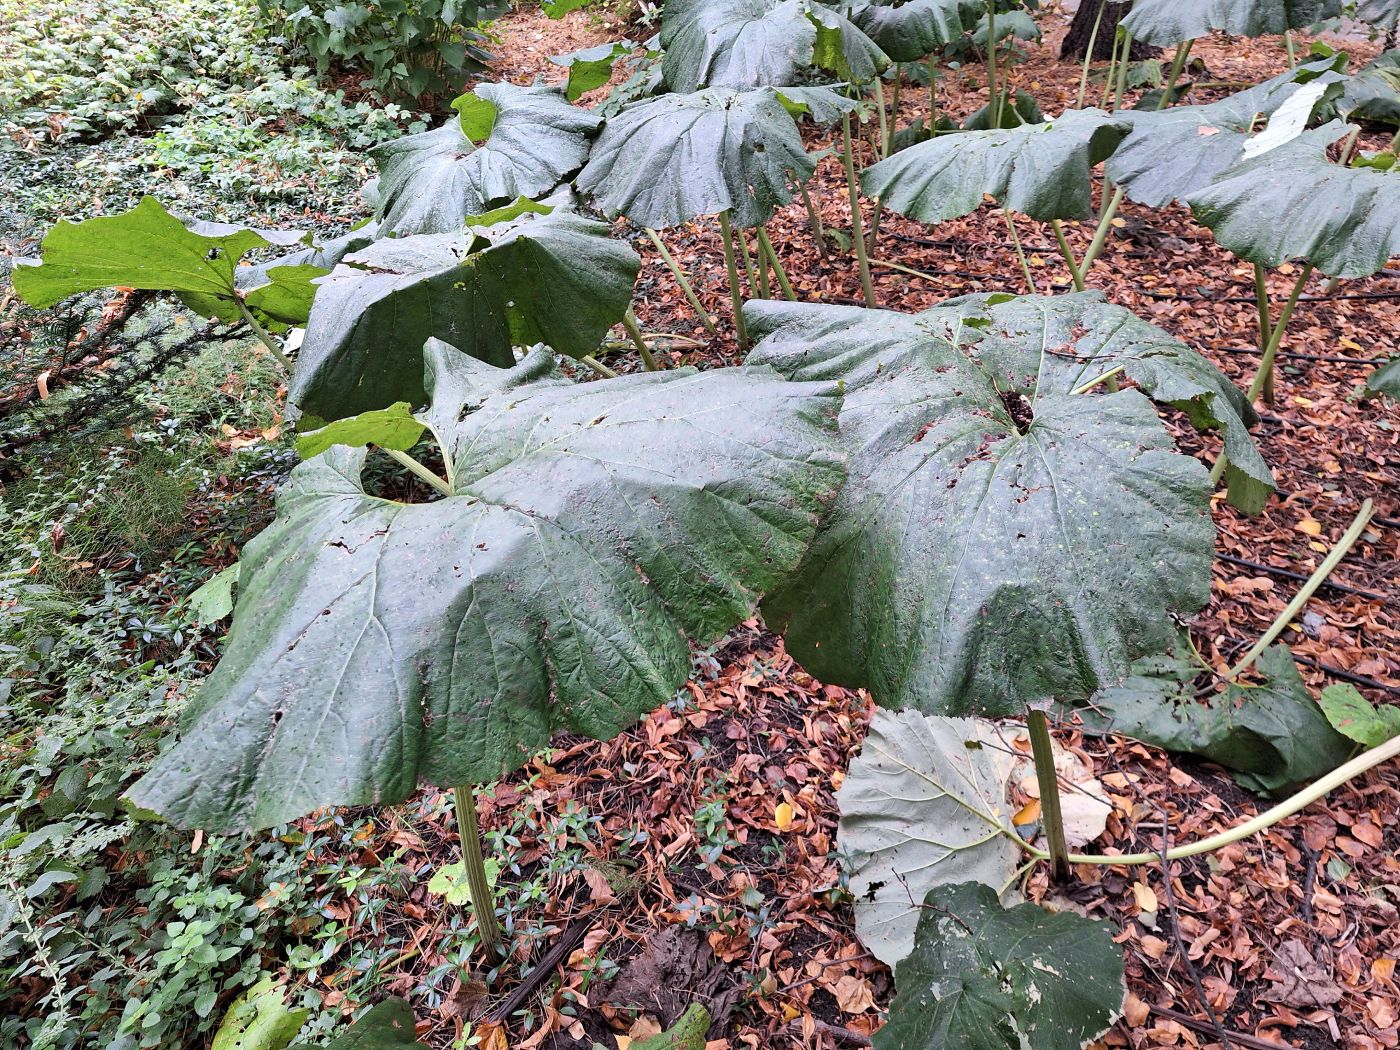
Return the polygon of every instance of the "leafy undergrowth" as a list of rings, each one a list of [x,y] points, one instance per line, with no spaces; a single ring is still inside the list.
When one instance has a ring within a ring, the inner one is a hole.
[[[185,384],[155,392],[163,428],[140,431],[93,467],[54,471],[10,535],[21,552],[12,574],[7,603],[23,635],[6,637],[26,662],[11,689],[7,746],[23,752],[45,737],[61,745],[42,772],[16,766],[17,807],[69,826],[52,836],[70,852],[76,883],[45,886],[34,901],[63,901],[63,915],[34,905],[6,945],[11,1015],[67,1013],[69,1044],[89,1025],[109,1034],[127,996],[144,1002],[120,1045],[197,1046],[229,1001],[264,970],[283,975],[322,1031],[343,1011],[394,992],[409,997],[430,1046],[584,1048],[651,1033],[701,999],[730,1047],[862,1046],[892,994],[890,975],[856,940],[836,849],[834,793],[871,710],[866,697],[814,682],[753,622],[712,651],[696,653],[693,680],[674,702],[607,744],[571,739],[482,796],[481,814],[513,949],[509,961],[490,974],[476,966],[474,933],[449,880],[458,847],[447,798],[428,790],[412,806],[305,821],[258,838],[213,840],[128,824],[104,801],[151,757],[156,729],[212,662],[217,634],[194,626],[181,600],[253,531],[245,516],[287,459],[268,391],[199,382],[193,365]],[[1201,995],[1229,1032],[1301,1046],[1393,1047],[1399,1044],[1394,968],[1400,953],[1400,775],[1377,770],[1255,839],[1162,869],[1082,871],[1073,903],[1121,926],[1131,997],[1108,1046],[1221,1045]],[[1220,554],[1213,602],[1194,630],[1208,661],[1226,665],[1269,624],[1309,573],[1369,495],[1380,510],[1359,545],[1286,636],[1313,690],[1347,673],[1379,704],[1400,698],[1400,419],[1391,403],[1356,396],[1370,363],[1400,349],[1400,275],[1386,273],[1324,293],[1321,279],[1310,284],[1285,350],[1280,399],[1257,431],[1282,491],[1260,518],[1247,519],[1217,504]],[[1241,381],[1253,370],[1253,277],[1180,209],[1154,213],[1130,204],[1088,283],[1194,345]],[[1096,772],[1116,805],[1099,847],[1151,851],[1229,827],[1261,807],[1219,769],[1124,742],[1083,738],[1070,728],[1060,740]],[[913,311],[969,291],[1026,291],[1000,213],[985,211],[932,229],[886,214],[876,254],[875,285],[881,305]],[[721,364],[739,359],[732,338],[709,341],[649,244],[636,241],[645,261],[637,310],[647,331],[687,337],[670,352],[672,363]],[[821,258],[800,204],[779,211],[773,237],[802,299],[855,304],[860,292],[848,257]],[[528,82],[548,55],[604,39],[581,12],[557,24],[525,11],[503,21],[505,77]],[[667,240],[722,325],[729,307],[717,232],[699,224],[672,231]],[[1255,81],[1282,68],[1283,48],[1268,40],[1197,45],[1214,79]],[[1079,67],[1053,62],[1057,32],[1011,73],[1051,113],[1073,97]],[[1070,286],[1044,231],[1021,221],[1033,275],[1041,292]],[[940,84],[940,108],[960,118],[982,105],[980,72],[971,69]],[[830,228],[849,227],[838,163],[822,161],[818,205]],[[180,420],[209,406],[226,429],[214,448],[182,445]],[[39,871],[20,852],[3,874],[26,897]],[[901,101],[902,125],[926,113],[927,94],[910,90]],[[1183,449],[1216,451],[1186,425],[1172,427]],[[1027,889],[1035,900],[1059,894],[1039,874]],[[66,916],[85,931],[77,940],[56,934]],[[124,727],[100,734],[112,710],[124,711]],[[1069,237],[1081,251],[1089,231],[1071,224]],[[136,495],[107,505],[114,484]],[[1286,295],[1287,266],[1272,292]]]

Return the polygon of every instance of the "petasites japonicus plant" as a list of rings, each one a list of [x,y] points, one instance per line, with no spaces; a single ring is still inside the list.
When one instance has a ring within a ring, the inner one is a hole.
[[[1115,116],[1130,123],[1132,130],[1107,162],[1105,170],[1111,181],[1124,188],[1129,199],[1157,209],[1209,186],[1215,177],[1243,160],[1245,148],[1254,131],[1309,84],[1325,80],[1329,89],[1304,96],[1312,114],[1322,110],[1342,89],[1338,71],[1345,68],[1345,54],[1316,59],[1258,85],[1207,105],[1177,106],[1160,111],[1123,111]]]
[[[185,222],[171,215],[155,198],[147,196],[128,212],[76,222],[59,221],[41,241],[41,263],[18,260],[11,277],[15,290],[24,301],[35,307],[48,307],[75,293],[117,286],[174,293],[196,314],[231,322],[251,318],[266,327],[277,328],[304,323],[315,291],[313,281],[328,271],[307,261],[316,253],[309,234],[301,231],[276,231],[209,222]],[[248,253],[258,249],[298,246],[303,249],[284,263],[254,268],[240,265]]]
[[[985,13],[985,4],[979,0],[864,0],[849,0],[839,6],[843,13],[879,46],[891,60],[902,63],[918,61],[975,29]]]
[[[987,194],[1006,207],[1041,221],[1084,218],[1092,214],[1092,169],[1112,154],[1131,129],[1129,122],[1097,109],[1069,111],[1050,121],[1003,130],[985,130],[938,136],[902,150],[863,172],[862,189],[892,210],[933,224],[968,214],[982,205]]]
[[[874,1050],[1081,1050],[1108,1029],[1120,1013],[1125,993],[1122,959],[1109,925],[1069,912],[1053,912],[1030,902],[1003,909],[995,890],[977,881],[936,887],[923,901],[912,954],[895,966],[896,993],[887,1024],[871,1038]]]
[[[768,222],[776,208],[792,200],[797,186],[811,178],[815,164],[806,151],[788,105],[817,105],[826,116],[837,96],[805,89],[762,89],[743,91],[715,88],[683,95],[671,94],[631,104],[609,120],[576,184],[595,197],[600,208],[610,217],[625,216],[641,226],[662,230],[700,217],[728,213],[736,225],[747,228]],[[779,90],[791,93],[798,101],[786,100]]]
[[[1149,398],[1182,408],[1199,427],[1220,427],[1231,450],[1233,499],[1256,510],[1272,489],[1271,477],[1246,431],[1254,417],[1238,390],[1198,354],[1127,311],[1087,294],[1051,298],[971,295],[913,316],[847,307],[755,302],[744,309],[751,330],[763,337],[748,359],[797,380],[840,380],[846,390],[840,433],[851,458],[851,474],[793,582],[769,597],[764,607],[769,624],[786,630],[789,649],[820,679],[868,687],[878,703],[938,714],[1013,715],[1048,697],[1082,697],[1127,675],[1134,659],[1162,649],[1174,639],[1172,614],[1191,615],[1208,601],[1213,542],[1207,472],[1195,459],[1177,453]],[[1110,380],[1129,378],[1138,388],[1109,392]]]
[[[673,696],[690,671],[689,642],[711,640],[753,612],[758,599],[794,568],[845,473],[833,440],[840,398],[833,383],[789,383],[769,369],[674,370],[577,385],[558,376],[553,355],[538,347],[513,369],[495,369],[436,341],[424,348],[431,404],[419,417],[441,448],[450,495],[431,503],[405,504],[367,494],[361,480],[366,451],[340,445],[296,467],[279,495],[275,522],[244,548],[237,604],[223,659],[185,711],[180,738],[127,793],[130,803],[183,826],[219,830],[271,827],[320,807],[400,802],[423,781],[441,785],[491,781],[519,767],[561,730],[606,739]]]
[[[1353,129],[1339,120],[1311,131],[1224,172],[1211,185],[1188,198],[1195,219],[1211,229],[1218,242],[1240,258],[1270,268],[1288,261],[1302,261],[1329,276],[1356,278],[1378,273],[1400,250],[1400,174],[1392,168],[1338,164],[1329,159],[1327,147]]]
[[[469,218],[521,197],[536,198],[546,195],[584,165],[588,157],[590,140],[603,122],[588,110],[571,105],[556,86],[519,87],[504,82],[480,85],[452,103],[459,114],[436,129],[394,140],[371,151],[380,176],[366,191],[376,203],[382,234],[455,233]]]
[[[1253,37],[1280,34],[1292,29],[1305,28],[1323,20],[1339,16],[1342,11],[1342,0],[1135,0],[1131,11],[1120,24],[1137,39],[1158,46],[1169,46],[1207,36],[1214,30],[1221,30],[1233,36]]]
[[[563,209],[528,205],[511,221],[449,233],[385,238],[346,256],[319,285],[289,391],[290,400],[308,414],[324,419],[342,418],[402,401],[416,405],[424,402],[422,345],[429,338],[447,339],[475,358],[506,368],[514,362],[512,347],[543,343],[575,359],[591,353],[627,310],[641,261],[626,244],[611,237],[607,226]]]
[[[810,0],[668,0],[664,7],[660,34],[665,82],[671,91],[685,93],[708,87],[721,87],[739,90],[792,84],[813,67],[832,73],[841,80],[865,84],[889,66],[891,61],[866,35],[835,8]]]

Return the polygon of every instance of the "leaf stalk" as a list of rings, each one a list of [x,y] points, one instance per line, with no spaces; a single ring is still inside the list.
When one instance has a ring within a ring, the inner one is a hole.
[[[728,210],[726,210],[719,213],[718,218],[723,244],[725,260],[729,281],[734,327],[738,344],[741,350],[747,350],[749,345],[748,335],[742,315],[742,298]]]
[[[233,298],[242,317],[275,360],[290,374],[293,369],[293,363],[286,355],[248,307],[240,295],[235,295]]]
[[[1355,544],[1374,514],[1375,510],[1372,499],[1367,498],[1347,531],[1337,544],[1275,620],[1271,626],[1237,664],[1226,673],[1225,678],[1232,681],[1251,666],[1254,662],[1277,638],[1299,613],[1313,595]]]
[[[797,301],[797,296],[764,226],[759,226],[757,232],[760,250],[767,258],[773,270],[774,276],[784,295],[790,301]]]
[[[653,355],[644,338],[633,309],[629,306],[626,311],[621,323],[639,352],[646,370],[654,372],[660,370],[660,366]]]
[[[474,785],[462,784],[453,789],[454,805],[462,849],[462,858],[470,895],[483,949],[488,957],[494,954],[502,939],[501,929],[495,913],[494,896],[486,874],[474,798]]]
[[[868,308],[877,308],[866,247],[864,230],[859,207],[859,191],[854,166],[851,136],[850,114],[842,114],[842,159],[846,175],[852,222],[852,239],[856,254],[863,293]]]
[[[1028,727],[1041,804],[1041,824],[1048,842],[1053,878],[1057,881],[1065,881],[1069,875],[1069,863],[1052,742],[1046,713],[1042,710],[1033,709],[1028,712]]]
[[[451,486],[443,479],[431,471],[405,452],[380,446],[376,446],[391,458],[442,495],[451,497],[454,493]]]
[[[663,241],[655,230],[648,227],[645,231],[651,242],[679,285],[683,294],[706,330],[713,337],[717,337],[718,333],[708,313],[701,303],[691,283]]]

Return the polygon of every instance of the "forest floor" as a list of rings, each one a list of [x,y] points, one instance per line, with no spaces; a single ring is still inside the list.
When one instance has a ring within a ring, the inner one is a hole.
[[[556,1035],[536,1039],[513,1027],[509,1046],[582,1047],[603,1035],[597,1011],[579,1010],[582,1021],[555,1014],[571,987],[588,1000],[589,963],[604,949],[611,960],[664,957],[671,942],[648,949],[668,924],[726,916],[706,937],[727,973],[711,997],[727,1007],[726,985],[741,984],[729,1045],[759,1047],[860,1045],[892,993],[890,975],[856,941],[832,852],[837,816],[832,796],[871,709],[869,697],[813,682],[758,625],[717,654],[717,675],[696,677],[686,709],[660,711],[611,744],[578,742],[497,790],[496,807],[513,808],[523,791],[609,815],[606,827],[649,833],[624,891],[596,877],[557,886],[560,937],[586,931],[563,965],[564,982],[536,1003]],[[1370,774],[1265,834],[1213,855],[1161,868],[1080,870],[1072,895],[1089,913],[1114,920],[1127,956],[1130,1008],[1107,1046],[1221,1046],[1211,1009],[1233,1045],[1371,1048],[1400,1046],[1400,998],[1394,974],[1400,939],[1400,768]],[[1279,482],[1279,494],[1259,517],[1246,518],[1217,499],[1218,553],[1212,602],[1191,627],[1206,659],[1222,667],[1265,630],[1301,584],[1275,569],[1308,576],[1369,496],[1379,514],[1332,580],[1369,596],[1324,587],[1286,636],[1314,690],[1336,680],[1333,668],[1377,683],[1361,691],[1377,703],[1400,703],[1400,416],[1393,404],[1357,396],[1370,366],[1400,350],[1400,271],[1326,290],[1324,278],[1309,283],[1286,344],[1276,405],[1266,409],[1256,437]],[[1179,207],[1157,212],[1129,204],[1088,284],[1196,347],[1244,386],[1257,366],[1252,275]],[[1147,851],[1213,833],[1255,814],[1262,805],[1213,764],[1176,760],[1127,740],[1090,740],[1068,729],[1060,737],[1114,786],[1118,807],[1102,845]],[[1028,292],[1000,210],[988,208],[935,229],[886,213],[881,222],[873,277],[881,306],[912,312],[966,292]],[[823,257],[798,202],[778,212],[773,239],[801,300],[862,305],[855,267],[848,256]],[[644,329],[699,341],[670,354],[673,364],[737,363],[734,342],[708,340],[657,254],[640,238],[633,242],[645,260],[637,307]],[[577,16],[558,24],[524,12],[501,21],[501,74],[518,82],[559,78],[547,56],[617,37]],[[1031,45],[1009,76],[1050,114],[1074,104],[1081,67],[1055,59],[1062,29]],[[729,314],[721,242],[714,226],[699,222],[666,237],[709,310],[723,322]],[[1281,40],[1200,42],[1195,52],[1213,80],[1255,83],[1287,67]],[[719,783],[736,843],[713,865],[694,861],[698,811]],[[1039,292],[1069,291],[1071,281],[1046,229],[1022,218],[1019,230]],[[986,102],[981,68],[971,67],[939,84],[939,110],[961,119]],[[822,223],[850,230],[840,161],[830,156],[818,166]],[[929,114],[929,90],[921,85],[902,92],[898,128]],[[1215,458],[1215,440],[1176,426],[1181,445]],[[1285,266],[1269,283],[1276,309],[1297,275]],[[685,1003],[668,990],[652,1011],[668,1023]],[[1352,55],[1368,61],[1377,48],[1348,39]],[[1032,898],[1053,892],[1040,875],[1029,884]],[[1071,228],[1070,240],[1082,251],[1091,230]],[[783,802],[796,814],[781,828],[774,815]],[[652,986],[685,987],[685,971]],[[605,871],[617,856],[605,850],[596,858]],[[808,131],[810,148],[833,144]],[[1227,91],[1192,95],[1205,102]]]
[[[716,1019],[711,1049],[865,1046],[893,992],[890,972],[857,941],[836,846],[835,792],[873,710],[869,696],[813,681],[756,620],[696,657],[696,672],[682,696],[609,743],[570,739],[482,795],[481,823],[503,863],[498,889],[512,904],[513,956],[489,974],[444,949],[461,916],[426,889],[427,875],[457,858],[451,811],[437,792],[360,822],[349,864],[394,861],[407,880],[363,893],[329,891],[325,908],[351,937],[376,944],[375,985],[411,997],[423,1037],[434,1049],[455,1046],[469,1032],[485,1050],[618,1048],[673,1021],[692,999],[707,1003]],[[1052,887],[1041,871],[1025,887],[1032,900],[1056,896],[1118,926],[1128,974],[1127,1013],[1103,1045],[1217,1047],[1285,1047],[1400,1047],[1400,769],[1391,763],[1262,834],[1212,855],[1155,867],[1077,869],[1072,887]],[[1263,514],[1247,519],[1217,499],[1218,552],[1212,601],[1191,627],[1206,660],[1223,667],[1267,628],[1370,497],[1378,512],[1358,544],[1285,636],[1313,690],[1350,674],[1372,702],[1400,704],[1400,413],[1394,402],[1358,396],[1372,362],[1400,353],[1400,270],[1326,290],[1322,278],[1310,283],[1282,352],[1278,402],[1265,411],[1256,435],[1280,487]],[[1244,386],[1256,367],[1253,276],[1180,208],[1149,212],[1130,203],[1087,283],[1198,349]],[[1266,807],[1219,768],[1116,738],[1088,738],[1067,724],[1057,735],[1109,786],[1116,809],[1095,849],[1154,850],[1226,829]],[[1029,291],[998,208],[932,228],[885,214],[874,256],[875,293],[882,307],[913,312],[965,293]],[[666,239],[722,331],[710,340],[641,231],[624,230],[644,259],[636,309],[646,332],[679,337],[664,356],[672,366],[737,363],[720,238],[704,222],[669,231]],[[531,7],[496,22],[497,77],[563,79],[548,57],[624,35],[585,11],[552,22]],[[801,300],[861,304],[854,260],[819,250],[800,202],[780,210],[769,230]],[[1061,22],[1008,73],[1051,114],[1073,104],[1081,67],[1056,61]],[[1202,41],[1195,50],[1214,81],[1254,83],[1286,67],[1281,41]],[[1045,229],[1022,219],[1018,228],[1039,293],[1070,290],[1069,276]],[[939,85],[939,110],[961,119],[986,101],[980,66],[954,72]],[[819,164],[817,205],[828,228],[850,229],[843,172],[833,156]],[[330,961],[295,975],[335,1006],[364,965]],[[928,115],[928,88],[905,88],[898,126]],[[1213,460],[1218,443],[1170,420],[1181,447]],[[1276,306],[1297,275],[1285,266],[1269,283]],[[227,445],[276,437],[228,427]],[[1070,239],[1081,253],[1093,228],[1071,223]],[[1353,55],[1369,60],[1376,47],[1348,41]],[[622,371],[638,366],[621,352],[608,362]],[[811,149],[831,145],[808,130]]]

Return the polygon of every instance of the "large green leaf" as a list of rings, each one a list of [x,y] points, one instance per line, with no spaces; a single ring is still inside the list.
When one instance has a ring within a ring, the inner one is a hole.
[[[1341,14],[1342,0],[1134,0],[1131,11],[1120,24],[1136,38],[1157,46],[1168,46],[1206,36],[1216,29],[1234,36],[1254,37],[1279,34],[1291,29],[1304,28]]]
[[[273,265],[254,269],[240,266],[245,254],[256,249],[300,243],[307,236],[300,232],[257,230],[220,223],[198,222],[188,225],[167,212],[154,197],[146,196],[129,212],[72,223],[62,220],[42,239],[40,265],[19,260],[10,275],[16,292],[31,306],[46,307],[79,292],[118,286],[176,293],[189,307],[203,315],[236,322],[241,316],[235,301],[241,298],[264,320],[276,323],[301,323],[311,297],[311,281],[327,272],[309,265]]]
[[[1193,657],[1189,642],[1182,639],[1168,652],[1140,661],[1127,681],[1098,693],[1080,715],[1087,731],[1123,734],[1168,750],[1201,755],[1234,771],[1237,779],[1252,790],[1281,793],[1333,770],[1350,755],[1351,745],[1329,724],[1301,678],[1286,645],[1273,645],[1260,656],[1256,668],[1264,683],[1257,685],[1231,684],[1202,703],[1196,699],[1197,680],[1205,670]]]
[[[660,42],[664,52],[662,72],[671,91],[685,93],[708,87],[740,90],[792,84],[812,65],[833,72],[846,81],[866,82],[889,66],[889,59],[870,39],[838,11],[811,0],[668,0],[663,10]]]
[[[1252,88],[1207,105],[1174,107],[1161,111],[1122,111],[1117,118],[1129,121],[1133,129],[1105,165],[1109,179],[1124,188],[1129,199],[1157,209],[1208,186],[1217,175],[1241,161],[1252,131],[1292,98],[1305,82],[1332,77],[1345,56],[1315,60]],[[1314,111],[1326,105],[1326,95],[1314,101]]]
[[[728,210],[736,224],[748,228],[766,222],[777,208],[792,199],[796,186],[810,178],[815,166],[805,150],[795,122],[774,89],[737,92],[716,87],[686,95],[673,94],[632,104],[608,122],[576,184],[581,190],[594,194],[602,210],[611,217],[624,215],[639,225],[659,229]]]
[[[855,0],[842,6],[846,16],[895,62],[916,62],[975,28],[984,13],[984,7],[980,0],[872,0]]]
[[[1368,24],[1383,29],[1394,30],[1400,22],[1400,0],[1358,0],[1354,17]]]
[[[893,712],[877,709],[867,734],[836,796],[840,813],[839,844],[852,858],[850,889],[855,901],[856,932],[864,946],[891,967],[912,952],[919,902],[933,886],[974,880],[1000,890],[1012,881],[1023,857],[1006,799],[1006,784],[1014,761],[992,722],[924,715],[915,711]]]
[[[1400,250],[1400,173],[1369,167],[1346,167],[1328,160],[1327,147],[1349,130],[1347,125],[1334,121],[1228,170],[1209,187],[1190,195],[1188,202],[1197,221],[1210,228],[1220,244],[1242,259],[1270,267],[1292,260],[1306,260],[1326,275],[1354,278],[1378,273]]]
[[[966,215],[980,207],[986,194],[1016,211],[1042,221],[1088,217],[1092,212],[1091,169],[1110,155],[1130,130],[1129,124],[1096,108],[1083,111],[1068,111],[1051,121],[1003,130],[985,130],[938,136],[903,150],[865,170],[861,180],[865,194],[879,197],[886,207],[919,220],[934,223]]]
[[[365,451],[338,447],[298,466],[279,495],[275,522],[243,549],[240,596],[222,660],[184,713],[182,736],[127,793],[133,806],[208,831],[269,827],[322,807],[402,801],[423,781],[443,785],[492,781],[522,765],[560,730],[605,739],[672,697],[689,672],[688,639],[711,640],[751,613],[759,597],[792,571],[844,473],[832,444],[839,399],[831,384],[790,384],[767,369],[676,370],[575,385],[552,374],[554,356],[538,347],[515,369],[496,369],[434,341],[424,350],[433,402],[420,419],[437,435],[454,495],[410,506],[371,496],[360,484]]]
[[[486,116],[489,133],[478,147],[464,134],[462,119],[453,118],[437,129],[392,141],[370,151],[380,172],[377,191],[382,235],[459,232],[467,218],[522,196],[532,198],[546,194],[587,161],[590,138],[602,121],[588,110],[570,105],[557,87],[520,87],[501,82],[479,86],[459,101],[471,99]]]
[[[542,342],[574,358],[590,353],[626,311],[641,262],[626,244],[610,237],[608,227],[560,209],[547,214],[530,213],[514,222],[460,233],[387,238],[346,257],[319,286],[288,396],[306,412],[330,420],[405,401],[414,406],[424,403],[422,344],[430,337],[450,340],[474,357],[504,367],[513,363],[512,347]]]
[[[317,1044],[321,1050],[427,1050],[426,1046],[416,1040],[414,1018],[409,1004],[401,998],[390,998],[372,1008],[339,1035],[324,1044]],[[290,1050],[313,1050],[312,1044],[299,1043]]]
[[[887,1023],[871,1040],[876,1050],[1080,1050],[1106,1031],[1120,1013],[1125,993],[1122,956],[1113,939],[1113,927],[1070,912],[1051,912],[1031,902],[1003,909],[994,890],[978,882],[934,888],[924,900],[913,953],[895,968],[896,993]]]
[[[840,379],[847,393],[840,426],[852,463],[851,474],[794,582],[764,603],[770,625],[786,628],[789,648],[821,679],[869,687],[878,703],[939,714],[1020,714],[1029,702],[1086,695],[1127,675],[1133,660],[1171,643],[1170,613],[1193,613],[1208,600],[1213,537],[1207,473],[1196,460],[1177,454],[1150,401],[1139,390],[1070,392],[1120,366],[1146,390],[1197,406],[1199,417],[1229,418],[1241,399],[1193,352],[1123,309],[1083,295],[1046,298],[966,297],[914,316],[844,307],[757,302],[744,307],[750,331],[762,339],[749,358],[795,379]]]
[[[1337,108],[1342,115],[1353,121],[1368,121],[1400,128],[1400,48],[1383,53],[1346,81]]]
[[[1400,357],[1396,357],[1372,372],[1367,380],[1366,387],[1368,391],[1374,394],[1384,394],[1400,401]]]

